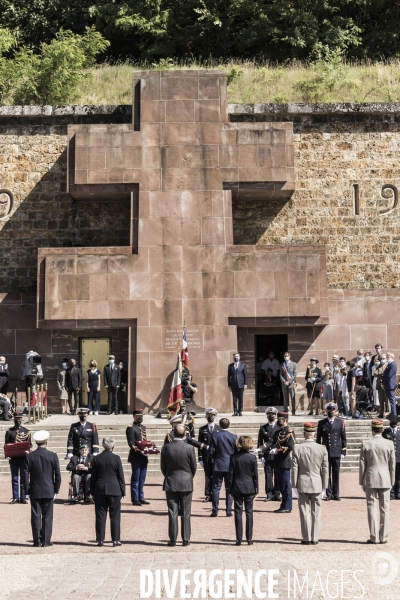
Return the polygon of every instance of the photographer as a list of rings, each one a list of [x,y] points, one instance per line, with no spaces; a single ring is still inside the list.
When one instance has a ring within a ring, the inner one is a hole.
[[[22,375],[22,379],[25,383],[26,400],[29,406],[30,400],[28,393],[28,387],[32,391],[33,386],[36,386],[38,379],[42,379],[43,375],[41,361],[41,356],[37,352],[33,351],[29,351],[26,355],[22,367],[23,372]]]
[[[195,404],[194,396],[197,392],[197,385],[192,382],[192,375],[187,371],[182,377],[181,385],[183,393],[183,398],[186,404]]]
[[[6,359],[4,356],[0,356],[0,393],[6,395],[8,390],[9,384],[9,377],[8,364],[6,364]]]
[[[9,415],[9,411],[11,407],[11,404],[8,398],[5,394],[0,394],[0,406],[2,407],[3,411],[2,415],[1,416],[3,421],[8,421],[10,420]]]

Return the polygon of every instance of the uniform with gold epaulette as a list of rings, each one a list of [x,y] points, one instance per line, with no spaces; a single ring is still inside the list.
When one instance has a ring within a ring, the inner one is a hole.
[[[9,462],[11,474],[13,499],[10,504],[22,503],[23,504],[27,504],[26,495],[23,483],[23,475],[25,459],[24,457],[9,458]],[[5,444],[24,442],[30,442],[31,446],[31,432],[21,424],[23,413],[16,410],[14,413],[14,426],[7,430],[5,436]]]
[[[79,450],[82,443],[85,443],[89,449],[89,453],[95,455],[99,453],[99,443],[98,432],[96,424],[85,421],[80,421],[71,425],[67,442],[67,455],[70,459],[72,455],[79,456],[80,454]],[[87,414],[88,410],[89,409],[83,408],[78,409],[78,414],[82,413]]]
[[[272,450],[275,451],[275,466],[279,489],[282,497],[280,508],[273,512],[286,513],[291,512],[292,508],[292,490],[290,477],[292,464],[291,453],[295,445],[295,436],[293,431],[287,424],[288,412],[278,412],[278,418],[279,430],[275,432]]]
[[[130,452],[128,457],[128,461],[131,465],[132,470],[131,481],[131,501],[133,505],[137,506],[150,503],[144,499],[144,486],[147,473],[148,457],[143,455],[136,445],[140,441],[147,440],[147,433],[146,428],[141,421],[143,417],[143,409],[133,409],[133,415],[135,420],[131,425],[127,427],[126,432],[127,441],[130,448]]]

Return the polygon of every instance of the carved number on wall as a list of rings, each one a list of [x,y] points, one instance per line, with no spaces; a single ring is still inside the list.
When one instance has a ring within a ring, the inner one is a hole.
[[[397,187],[391,184],[386,184],[382,186],[381,193],[381,197],[385,199],[387,199],[391,196],[387,196],[383,193],[387,190],[391,190],[393,194],[393,203],[392,207],[386,210],[382,211],[379,212],[380,215],[387,215],[389,214],[397,207],[398,203],[398,191]]]
[[[3,208],[5,207],[5,214],[2,214],[4,215],[0,217],[0,220],[3,220],[7,218],[11,213],[13,209],[14,203],[13,193],[8,190],[2,189],[0,189],[0,207]],[[4,199],[4,196],[6,196],[6,199]]]

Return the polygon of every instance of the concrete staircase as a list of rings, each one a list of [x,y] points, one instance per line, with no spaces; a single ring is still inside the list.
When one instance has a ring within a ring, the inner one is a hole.
[[[360,445],[362,441],[371,435],[370,421],[348,420],[346,424],[347,442],[347,452],[346,457],[342,464],[342,471],[357,471]],[[29,427],[32,431],[43,429],[50,431],[51,436],[48,448],[58,454],[62,471],[66,471],[67,460],[65,460],[69,426],[55,426],[50,424],[52,420],[48,419],[41,424],[33,425]],[[126,441],[126,424],[117,424],[113,425],[98,425],[100,445],[103,437],[107,435],[113,436],[116,440],[115,452],[120,455],[124,466],[124,470],[127,476],[131,471],[130,466],[127,462],[129,450]],[[151,423],[146,424],[148,438],[161,448],[166,434],[170,431],[170,425],[164,420],[153,419]],[[232,423],[230,430],[239,435],[248,435],[257,441],[258,431],[261,424],[265,423],[265,417],[249,422]],[[160,475],[160,459],[158,455],[149,456],[149,462],[148,475]],[[3,443],[0,443],[0,475],[9,475],[9,468],[8,461],[3,458]],[[295,422],[290,424],[295,433],[297,442],[301,443],[304,439],[303,434],[303,426],[301,422]],[[196,435],[198,432],[198,427],[206,423],[204,419],[198,419],[195,425]],[[4,440],[5,426],[0,433],[1,440]],[[260,467],[261,471],[262,466],[260,461]]]

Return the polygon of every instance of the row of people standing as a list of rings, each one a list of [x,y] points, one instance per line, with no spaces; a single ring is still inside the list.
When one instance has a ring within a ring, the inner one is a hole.
[[[76,360],[64,358],[57,375],[57,379],[62,409],[62,413],[75,415],[79,406],[79,402],[82,389],[82,371],[77,365]],[[124,364],[122,360],[116,364],[114,355],[110,355],[108,364],[104,366],[103,373],[103,383],[107,391],[108,397],[108,407],[107,414],[118,414],[126,411],[127,372],[124,368]],[[87,371],[87,387],[89,415],[93,413],[96,415],[100,412],[100,394],[102,382],[102,374],[95,359],[91,359],[89,365],[90,367]]]

